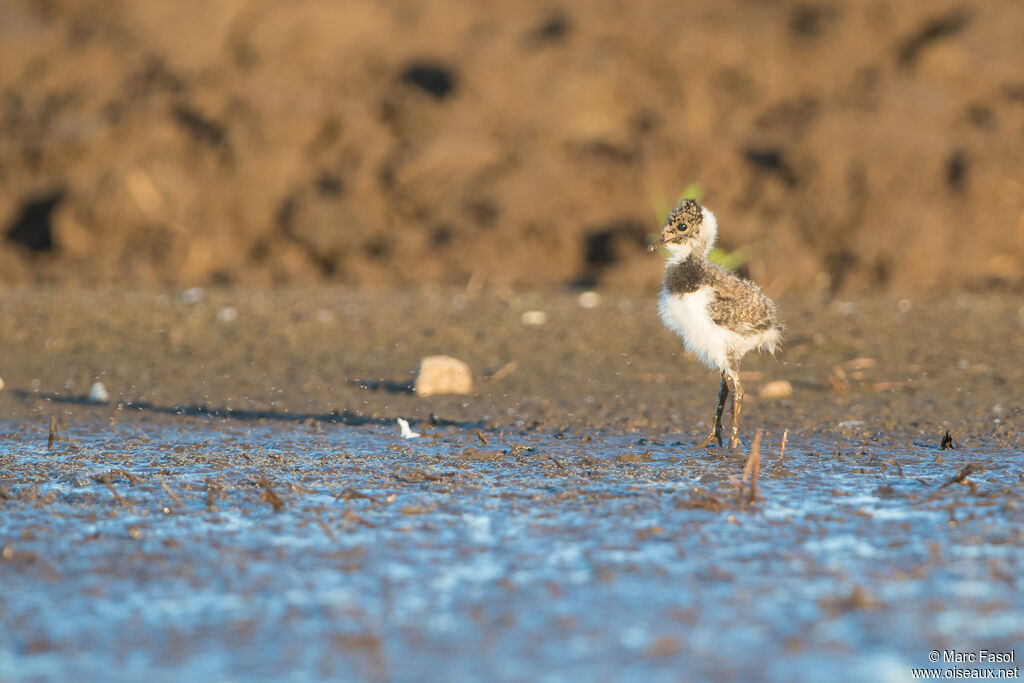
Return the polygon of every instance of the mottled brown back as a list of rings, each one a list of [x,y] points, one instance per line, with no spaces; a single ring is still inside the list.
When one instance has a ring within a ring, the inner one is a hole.
[[[717,297],[708,304],[709,314],[715,324],[725,327],[741,335],[747,335],[764,331],[775,326],[780,332],[784,329],[777,321],[775,305],[760,290],[755,284],[739,277],[719,266],[712,264],[706,264],[705,281],[714,288]]]

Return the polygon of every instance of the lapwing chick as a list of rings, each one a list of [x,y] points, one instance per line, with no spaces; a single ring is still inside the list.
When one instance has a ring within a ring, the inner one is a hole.
[[[670,252],[659,304],[659,314],[665,325],[682,338],[685,347],[707,366],[721,371],[721,382],[716,410],[710,431],[699,447],[705,447],[714,439],[722,446],[722,416],[730,388],[733,394],[733,417],[729,444],[732,449],[740,446],[739,424],[743,395],[739,374],[740,363],[745,354],[754,349],[776,352],[781,342],[784,330],[777,320],[775,305],[756,285],[709,261],[708,255],[717,237],[717,220],[711,212],[692,199],[682,201],[671,213],[662,229],[660,238],[648,247],[649,253],[664,248]]]

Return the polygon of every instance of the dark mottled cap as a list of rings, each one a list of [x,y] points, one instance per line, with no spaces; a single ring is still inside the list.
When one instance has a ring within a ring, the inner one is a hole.
[[[702,207],[698,202],[692,199],[685,199],[672,211],[667,220],[666,225],[674,225],[681,224],[687,227],[692,227],[699,226],[702,221]]]

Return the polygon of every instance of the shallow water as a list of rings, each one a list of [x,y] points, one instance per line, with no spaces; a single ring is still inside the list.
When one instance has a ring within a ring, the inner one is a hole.
[[[1024,638],[1022,453],[996,444],[941,451],[935,445],[863,443],[834,434],[791,434],[780,465],[778,435],[765,435],[756,498],[740,485],[748,448],[739,455],[638,435],[500,433],[414,424],[424,437],[403,441],[396,426],[282,425],[184,418],[180,424],[73,425],[48,449],[46,429],[0,423],[0,679],[205,679],[570,680],[801,680],[911,680],[911,667],[928,667],[932,649],[1009,651]],[[961,482],[941,486],[969,462],[979,467]]]

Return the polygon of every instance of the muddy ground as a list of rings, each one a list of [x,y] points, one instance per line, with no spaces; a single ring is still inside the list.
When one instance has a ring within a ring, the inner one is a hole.
[[[1015,0],[916,3],[786,0],[584,2],[339,2],[205,1],[4,0],[0,13],[0,281],[192,286],[212,283],[381,285],[481,281],[519,287],[579,283],[639,291],[658,283],[643,256],[644,236],[656,229],[656,214],[695,181],[721,219],[723,247],[743,252],[753,275],[773,291],[1021,290],[1024,267],[1024,41],[1024,6]]]
[[[433,418],[487,429],[522,428],[558,431],[672,432],[691,440],[703,429],[717,396],[718,377],[690,358],[657,318],[654,298],[607,294],[590,310],[572,293],[465,292],[425,288],[410,290],[200,290],[160,293],[7,289],[0,310],[0,375],[6,382],[0,405],[9,417],[88,419],[175,419],[179,414],[273,421],[316,420],[386,424],[401,416],[418,425]],[[817,432],[847,423],[855,433],[889,440],[936,439],[949,429],[957,439],[998,438],[1009,444],[1018,439],[1024,369],[1020,362],[1019,338],[1024,325],[1024,302],[1018,297],[960,296],[953,298],[820,300],[812,297],[781,300],[781,317],[788,330],[783,352],[777,357],[748,355],[744,365],[747,428]],[[456,356],[469,363],[477,383],[471,396],[419,398],[409,391],[420,358],[439,353]],[[758,399],[759,388],[773,379],[792,383],[793,397],[775,401]],[[113,398],[108,406],[91,406],[84,402],[96,380],[103,381]],[[538,326],[523,324],[524,311],[544,311],[548,321]]]
[[[420,291],[219,291],[163,293],[7,290],[0,313],[0,555],[0,680],[184,678],[450,680],[910,680],[912,667],[929,667],[931,650],[1013,652],[1024,636],[1022,589],[1024,441],[1019,343],[1024,307],[1020,298],[782,300],[789,337],[779,359],[751,359],[746,366],[745,447],[737,452],[696,448],[715,398],[717,379],[685,354],[655,318],[653,298],[606,295],[589,309],[573,294]],[[407,391],[419,357],[441,351],[467,360],[478,384],[470,396],[421,398]],[[791,398],[759,399],[761,386],[780,378],[793,384]],[[757,429],[762,430],[756,485],[743,473]],[[103,381],[112,399],[100,406],[86,399],[93,381]],[[419,438],[402,439],[395,418],[408,418]],[[546,312],[543,325],[524,325],[525,311]]]

